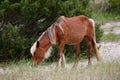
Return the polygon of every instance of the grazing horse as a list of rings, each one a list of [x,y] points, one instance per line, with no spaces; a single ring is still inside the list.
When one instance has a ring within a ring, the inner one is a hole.
[[[64,48],[65,44],[74,45],[76,49],[76,58],[74,66],[77,66],[78,62],[78,60],[80,53],[80,45],[81,41],[85,38],[84,37],[87,39],[88,55],[88,63],[91,63],[90,56],[91,58],[91,49],[93,48],[95,55],[98,61],[100,60],[98,50],[96,45],[95,28],[95,24],[93,19],[90,19],[83,15],[79,16],[77,16],[69,18],[62,16],[59,17],[47,30],[43,32],[39,39],[34,43],[30,50],[30,51],[32,55],[32,59],[35,64],[41,63],[43,61],[50,56],[50,52],[51,50],[52,44],[56,44],[58,47],[58,53],[57,58],[58,56],[58,61],[57,65],[59,66],[63,66],[61,65],[62,63],[64,67],[64,56],[62,52]]]

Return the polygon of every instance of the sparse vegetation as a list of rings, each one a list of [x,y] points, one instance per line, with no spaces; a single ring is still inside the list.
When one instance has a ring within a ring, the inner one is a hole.
[[[103,24],[107,22],[114,21],[119,21],[120,19],[120,15],[118,14],[105,12],[95,12],[92,14],[92,18],[96,20],[96,23]]]
[[[55,79],[60,80],[119,80],[120,76],[120,64],[119,59],[116,59],[114,60],[102,62],[100,62],[96,64],[92,65],[88,67],[89,66],[83,67],[79,66],[79,68],[75,69],[65,69],[67,68],[58,70],[55,69],[55,64],[53,63],[49,65],[50,64],[45,64],[34,67],[28,62],[24,60],[15,64],[13,63],[9,63],[9,65],[7,65],[4,69],[4,73],[1,78],[3,80],[57,80]]]
[[[91,0],[91,1],[88,6],[89,6],[90,10],[91,8],[92,18],[96,20],[97,23],[103,24],[107,22],[113,21],[117,21],[120,20],[120,15],[119,14],[120,8],[119,4],[120,6],[120,1],[119,0]],[[93,2],[96,1],[97,2],[98,1],[98,3]]]
[[[116,41],[120,41],[120,35],[118,33],[118,35],[112,33],[105,35],[103,35],[102,40],[102,41],[107,42]]]

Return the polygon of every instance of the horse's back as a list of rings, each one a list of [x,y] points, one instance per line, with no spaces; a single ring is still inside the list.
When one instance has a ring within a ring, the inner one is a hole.
[[[56,31],[59,36],[62,36],[62,39],[64,36],[64,39],[65,37],[67,42],[65,43],[70,44],[77,44],[81,42],[86,35],[88,35],[89,23],[90,23],[89,19],[85,16],[81,15],[82,16],[78,16],[67,18],[69,17],[60,16],[57,21],[57,23],[61,24],[59,26],[58,24],[60,31],[61,29],[60,33],[58,29],[58,31]]]
[[[75,16],[77,17],[65,18],[65,24],[68,25],[64,27],[67,27],[68,30],[66,31],[68,32],[67,35],[67,43],[69,44],[73,44],[80,43],[86,34],[86,27],[87,27],[86,23],[88,19],[86,18],[88,17],[82,16]]]
[[[67,26],[70,30],[71,32],[69,33],[73,34],[77,35],[75,34],[83,35],[83,37],[86,33],[86,29],[88,24],[87,23],[88,20],[87,17],[83,16],[75,16],[77,17],[66,18],[65,21],[68,26]]]
[[[83,16],[77,16],[69,18],[65,18],[65,19],[68,25],[69,24],[70,24],[72,28],[73,27],[79,27],[84,26],[87,20],[88,20],[87,17],[82,15]]]

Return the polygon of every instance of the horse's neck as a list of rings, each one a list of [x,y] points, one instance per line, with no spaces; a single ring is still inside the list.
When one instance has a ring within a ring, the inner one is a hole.
[[[51,46],[51,43],[47,32],[46,31],[39,41],[40,42],[40,46],[45,47],[47,47]]]
[[[41,45],[45,51],[45,58],[48,58],[50,55],[52,49],[52,45],[49,38],[48,35],[42,36],[46,38],[41,39]],[[43,46],[42,45],[43,45]]]

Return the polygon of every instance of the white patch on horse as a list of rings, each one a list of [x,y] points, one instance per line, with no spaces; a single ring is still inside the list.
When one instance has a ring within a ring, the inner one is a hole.
[[[57,65],[60,69],[62,65],[64,68],[66,63],[65,61],[65,57],[63,53],[60,54],[62,54],[59,59],[58,61],[58,65]]]
[[[33,56],[36,49],[36,41],[30,49],[30,51],[32,55]]]
[[[36,52],[36,47],[37,41],[39,41],[45,33],[44,31],[42,34],[38,39],[32,46],[30,49],[30,51],[33,57],[35,50]]]
[[[61,68],[62,57],[60,57],[58,61],[58,67]]]
[[[63,66],[65,67],[66,62],[64,53],[62,54],[63,62]]]
[[[92,23],[95,28],[95,21],[94,20],[90,18],[89,21],[92,22]]]
[[[45,54],[45,59],[49,58],[51,54],[52,46],[47,50],[47,52]]]

